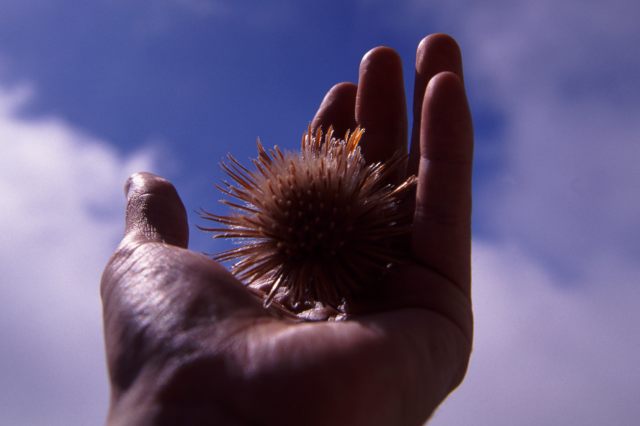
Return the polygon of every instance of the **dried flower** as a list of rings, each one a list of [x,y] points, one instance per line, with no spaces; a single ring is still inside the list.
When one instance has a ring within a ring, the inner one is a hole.
[[[252,161],[257,170],[251,171],[229,154],[229,162],[221,165],[234,182],[217,188],[239,202],[220,200],[224,204],[236,209],[236,213],[225,217],[203,211],[203,218],[222,224],[223,228],[200,228],[215,233],[214,238],[240,239],[240,246],[218,254],[215,259],[220,261],[237,260],[231,272],[251,285],[270,285],[264,305],[268,305],[278,290],[284,290],[294,306],[309,305],[317,302],[336,307],[360,292],[367,285],[378,280],[389,264],[400,261],[403,256],[394,240],[409,231],[409,219],[399,206],[402,196],[415,182],[414,175],[399,185],[389,184],[390,178],[404,162],[406,155],[397,154],[385,163],[366,164],[359,146],[364,130],[359,128],[339,139],[333,137],[333,131],[331,127],[323,138],[322,129],[313,134],[310,128],[302,137],[301,153],[283,152],[277,147],[267,152],[258,140],[258,158]]]

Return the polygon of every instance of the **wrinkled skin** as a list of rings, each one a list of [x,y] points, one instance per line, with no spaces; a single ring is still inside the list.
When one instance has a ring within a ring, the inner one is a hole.
[[[438,33],[424,39],[418,46],[413,107],[415,119],[406,174],[417,174],[419,180],[415,196],[413,229],[411,237],[412,261],[392,271],[382,286],[358,302],[345,320],[308,322],[284,317],[263,308],[259,300],[218,263],[187,249],[188,233],[185,210],[173,186],[164,179],[147,173],[134,174],[127,183],[126,235],[103,273],[102,292],[106,346],[112,393],[108,424],[335,425],[417,425],[423,423],[464,377],[471,351],[472,319],[470,296],[470,241],[472,126],[462,79],[461,57],[457,44],[449,37]],[[312,127],[334,125],[338,134],[359,124],[367,130],[363,148],[367,161],[382,161],[399,149],[406,149],[407,117],[400,59],[393,50],[380,46],[367,53],[361,61],[358,84],[340,83],[329,90],[312,123]]]

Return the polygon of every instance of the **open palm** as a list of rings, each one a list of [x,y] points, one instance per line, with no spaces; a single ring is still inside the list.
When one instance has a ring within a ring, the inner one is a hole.
[[[135,174],[127,183],[126,235],[104,272],[102,286],[107,357],[112,387],[110,424],[416,425],[421,424],[464,377],[471,349],[472,323],[470,296],[470,237],[472,126],[464,92],[460,54],[455,41],[444,35],[432,35],[419,43],[414,94],[414,120],[407,174],[418,174],[412,241],[412,261],[393,271],[380,289],[357,303],[345,320],[304,322],[268,310],[222,266],[204,256],[187,250],[188,230],[184,208],[172,184],[148,173]],[[325,96],[311,127],[334,125],[338,134],[359,125],[367,129],[362,152],[369,162],[382,161],[399,149],[406,149],[407,119],[401,64],[396,52],[384,47],[372,49],[362,60],[358,85],[344,82],[335,86]]]

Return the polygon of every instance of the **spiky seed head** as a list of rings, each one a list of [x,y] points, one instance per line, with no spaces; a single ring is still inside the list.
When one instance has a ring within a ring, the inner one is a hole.
[[[203,211],[203,218],[224,226],[200,229],[214,233],[214,238],[228,238],[241,240],[239,246],[216,255],[215,259],[221,261],[235,260],[232,271],[237,277],[251,285],[270,285],[265,305],[269,304],[277,290],[286,291],[288,300],[294,305],[308,305],[317,302],[336,307],[360,292],[367,284],[377,281],[389,264],[402,260],[402,253],[393,242],[398,236],[408,233],[408,219],[398,205],[404,194],[416,182],[413,176],[398,185],[390,184],[390,178],[404,162],[406,155],[398,154],[385,163],[366,164],[359,147],[364,131],[361,127],[346,133],[344,139],[334,138],[334,131],[330,127],[324,137],[321,128],[314,133],[310,129],[303,135],[300,153],[282,152],[277,146],[267,151],[258,140],[258,158],[252,161],[256,170],[250,170],[229,154],[228,161],[221,166],[233,181],[217,188],[235,200],[220,200],[236,212],[225,217]]]

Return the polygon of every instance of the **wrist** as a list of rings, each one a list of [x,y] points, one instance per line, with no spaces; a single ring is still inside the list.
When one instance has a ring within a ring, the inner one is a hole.
[[[121,389],[116,385],[112,384],[109,410],[106,424],[110,426],[133,425],[152,425],[160,410],[160,405],[157,403],[159,391],[153,381],[145,377],[150,375],[139,374],[136,378],[126,389]]]
[[[129,387],[124,392],[113,388],[107,422],[107,426],[142,425],[175,425],[192,424],[205,425],[210,424],[239,425],[243,424],[236,415],[223,409],[218,402],[223,401],[222,395],[216,395],[216,390],[204,385],[203,378],[207,375],[197,363],[186,362],[178,367],[156,369],[141,373]]]

